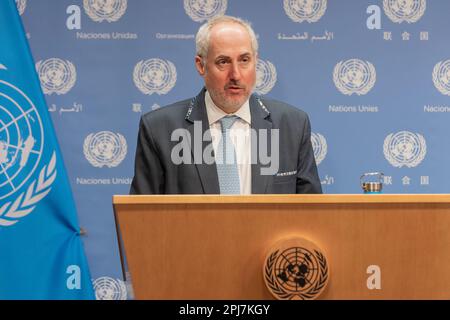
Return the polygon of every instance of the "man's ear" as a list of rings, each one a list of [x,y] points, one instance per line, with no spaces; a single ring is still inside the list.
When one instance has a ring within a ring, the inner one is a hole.
[[[195,55],[195,65],[198,72],[201,76],[204,76],[205,74],[205,66],[202,57],[201,58],[198,54],[196,57]]]

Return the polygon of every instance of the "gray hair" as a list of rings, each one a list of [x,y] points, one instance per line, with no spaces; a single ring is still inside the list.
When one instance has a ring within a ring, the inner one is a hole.
[[[223,15],[214,17],[209,20],[200,27],[196,35],[196,54],[204,60],[208,53],[209,43],[210,39],[210,35],[212,27],[218,24],[227,22],[236,23],[244,27],[248,31],[251,41],[252,48],[255,55],[258,51],[258,42],[254,31],[251,26],[249,22],[237,17]]]

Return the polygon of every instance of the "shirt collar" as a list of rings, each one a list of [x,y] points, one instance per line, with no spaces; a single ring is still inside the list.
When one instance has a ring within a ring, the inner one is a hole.
[[[225,112],[215,105],[208,91],[205,91],[205,102],[207,113],[209,124],[210,125],[216,122],[222,118],[230,114],[225,113]],[[251,119],[249,103],[249,98],[245,102],[233,115],[235,115],[249,124],[251,124]]]

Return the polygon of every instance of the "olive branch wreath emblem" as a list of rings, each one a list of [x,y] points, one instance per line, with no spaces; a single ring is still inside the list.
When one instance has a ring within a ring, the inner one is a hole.
[[[263,79],[262,83],[257,82],[255,89],[256,93],[260,95],[264,95],[271,91],[275,84],[277,80],[277,72],[275,66],[269,61],[264,61],[260,60],[259,64],[260,68],[257,67],[257,74],[259,70],[259,72],[263,72],[264,68],[267,72],[268,70],[269,77],[265,79]]]
[[[159,95],[166,94],[173,88],[176,83],[177,79],[177,73],[175,65],[171,62],[167,60],[155,59],[143,60],[139,61],[136,65],[133,72],[133,80],[136,86],[143,94],[150,95],[156,93]],[[141,73],[145,63],[149,62],[157,63],[161,71],[168,71],[169,79],[159,87],[154,88],[154,87],[149,86],[149,84],[141,78],[140,73]],[[164,64],[167,67],[164,70]]]
[[[303,15],[300,13],[295,9],[293,7],[292,1],[286,0],[284,0],[283,5],[285,12],[292,21],[302,23],[300,22],[306,21],[309,23],[316,22],[322,17],[325,12],[327,8],[327,0],[318,0],[317,2],[320,6],[318,10],[310,16]],[[300,7],[300,1],[297,0],[295,4]]]
[[[41,169],[38,179],[32,182],[28,187],[26,191],[21,193],[15,200],[5,203],[0,209],[0,226],[10,226],[18,222],[20,218],[24,217],[31,213],[35,208],[38,202],[42,200],[51,190],[51,187],[57,175],[56,164],[56,155],[54,151],[49,163]]]
[[[446,67],[447,70],[443,70],[448,72],[449,64],[450,60],[445,60],[447,61],[437,63],[433,69],[432,78],[433,82],[435,86],[439,91],[441,93],[445,95],[450,95],[450,91],[449,89],[450,85],[450,81],[446,79],[441,79],[440,77],[440,73],[442,72],[441,68]],[[447,83],[444,82],[447,81]]]
[[[410,168],[415,167],[422,162],[425,157],[427,150],[426,146],[426,142],[423,136],[419,134],[415,134],[419,141],[420,148],[419,153],[415,155],[413,159],[409,159],[406,161],[398,161],[392,154],[390,147],[391,142],[393,138],[394,134],[390,133],[385,139],[383,145],[383,152],[385,157],[392,166],[401,168],[401,167],[405,166]]]
[[[36,63],[36,69],[38,72],[41,83],[42,91],[43,89],[44,94],[50,95],[54,93],[58,95],[65,94],[71,90],[74,85],[76,81],[77,75],[76,69],[74,64],[68,60],[64,61],[60,59],[49,59],[44,61],[40,61]],[[65,70],[69,76],[66,80],[57,86],[51,83],[49,84],[45,77],[43,73],[45,64],[50,62],[56,64],[58,68],[65,68]]]
[[[265,272],[264,276],[267,284],[276,296],[278,299],[289,300],[293,299],[297,296],[304,300],[308,300],[315,299],[320,293],[326,284],[328,279],[328,267],[327,262],[324,256],[320,251],[314,250],[315,257],[317,258],[320,267],[318,280],[314,284],[309,290],[302,292],[290,292],[286,291],[283,287],[279,285],[274,272],[274,267],[275,263],[279,256],[279,251],[281,250],[277,250],[271,254],[267,260],[265,267]]]
[[[119,153],[112,159],[109,161],[98,161],[92,154],[90,149],[90,145],[93,139],[94,135],[95,134],[91,133],[85,139],[83,146],[83,151],[86,158],[92,166],[97,167],[101,167],[106,166],[110,168],[118,166],[122,162],[125,157],[127,153],[127,144],[125,138],[120,134],[116,135],[119,141],[120,147]]]
[[[184,0],[184,8],[186,13],[193,21],[198,22],[202,22],[211,18],[215,16],[224,15],[226,11],[227,7],[227,0],[220,0],[206,1],[205,7],[207,12],[203,13],[199,12],[202,6],[201,1],[195,0]],[[211,9],[212,7],[212,11],[207,9]]]
[[[119,5],[113,13],[109,14],[100,14],[95,11],[96,10],[91,7],[91,4],[89,0],[83,0],[83,6],[87,15],[94,21],[97,22],[101,22],[105,20],[108,22],[114,22],[120,19],[125,12],[127,8],[127,0],[116,0],[115,3]]]
[[[418,21],[423,15],[426,9],[426,1],[424,0],[418,0],[419,6],[418,10],[411,15],[409,16],[402,16],[396,15],[396,13],[392,10],[390,5],[389,0],[383,0],[383,9],[388,18],[395,23],[403,23],[401,22],[405,21],[408,23],[413,23]]]
[[[333,80],[337,89],[345,95],[351,95],[354,93],[359,96],[367,94],[373,87],[376,81],[376,72],[375,68],[372,63],[367,61],[365,62],[361,60],[357,59],[352,59],[345,61],[341,61],[334,67],[333,74]],[[341,67],[346,63],[350,61],[350,60],[354,60],[358,62],[360,66],[365,65],[368,69],[369,74],[370,76],[367,83],[366,83],[361,87],[354,89],[348,89],[343,83],[340,77]]]

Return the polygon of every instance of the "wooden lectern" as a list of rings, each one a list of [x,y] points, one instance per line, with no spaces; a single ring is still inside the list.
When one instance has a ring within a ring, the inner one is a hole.
[[[113,201],[117,227],[122,240],[121,253],[125,254],[131,276],[136,299],[274,299],[263,281],[263,264],[269,247],[275,242],[285,237],[298,236],[308,239],[322,249],[327,258],[330,272],[328,284],[319,299],[450,299],[450,195],[262,195],[240,196],[190,195],[114,196]],[[376,288],[371,285],[373,278],[372,270],[379,268]]]

